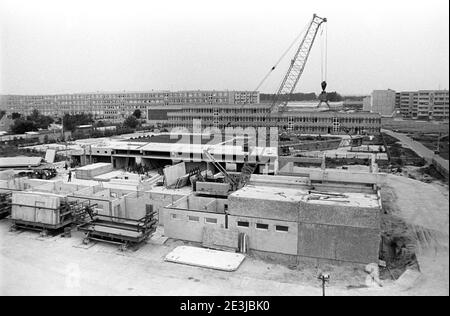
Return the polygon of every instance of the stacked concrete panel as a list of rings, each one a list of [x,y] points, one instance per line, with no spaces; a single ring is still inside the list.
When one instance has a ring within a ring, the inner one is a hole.
[[[52,225],[58,225],[60,217],[59,215],[61,202],[64,196],[46,193],[32,192],[13,192],[12,197],[11,219],[25,221],[35,223],[42,223]]]
[[[81,167],[76,169],[75,174],[76,172],[76,178],[78,179],[82,179],[89,180],[101,174],[110,173],[113,169],[113,165],[110,163],[94,163],[96,164],[92,164]]]

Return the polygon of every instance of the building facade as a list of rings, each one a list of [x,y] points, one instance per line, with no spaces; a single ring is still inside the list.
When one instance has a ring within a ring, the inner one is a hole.
[[[421,90],[417,92],[417,118],[422,119],[428,119],[441,120],[449,118],[449,91],[441,91]]]
[[[365,111],[370,112],[371,110],[371,96],[366,96],[363,100],[363,111]]]
[[[398,107],[402,116],[406,118],[417,118],[417,92],[405,91],[403,92],[396,93],[399,95],[398,102]]]
[[[415,119],[438,120],[449,120],[449,90],[419,90],[417,91],[405,91],[397,92],[396,97],[396,108],[399,109],[400,113],[404,118]]]
[[[137,109],[141,110],[144,119],[146,117],[147,109],[156,106],[181,105],[187,104],[192,105],[231,104],[238,104],[259,103],[259,92],[253,91],[179,91],[135,92],[93,93],[46,95],[2,95],[2,109],[10,113],[16,112],[26,116],[31,114],[33,109],[37,109],[41,114],[50,116],[61,117],[66,113],[71,114],[88,113],[92,113],[95,120],[102,120],[116,123],[121,122],[130,115]]]
[[[222,129],[229,127],[277,127],[282,130],[287,130],[301,133],[322,134],[376,134],[380,132],[381,124],[381,117],[378,113],[356,112],[330,111],[320,111],[308,110],[304,111],[296,110],[282,112],[270,113],[270,105],[266,104],[252,104],[243,106],[232,105],[226,106],[221,105],[201,106],[190,107],[186,106],[177,111],[169,109],[166,114],[168,119],[166,124],[170,127],[184,127],[189,129],[193,127],[193,120],[201,120],[202,128],[211,127],[215,127]],[[152,110],[150,108],[148,116],[152,116]]]
[[[395,110],[396,100],[396,91],[389,89],[387,90],[374,90],[371,95],[369,101],[370,99],[370,106],[366,105],[366,109],[369,108],[368,110],[373,113],[377,113],[383,116],[392,116]]]
[[[418,91],[405,91],[397,93],[399,96],[397,106],[400,110],[401,115],[405,118],[420,119],[443,120],[449,120],[449,90],[420,90]]]

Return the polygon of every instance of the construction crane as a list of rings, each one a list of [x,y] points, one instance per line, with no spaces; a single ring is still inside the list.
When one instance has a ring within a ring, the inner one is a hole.
[[[308,26],[307,30],[291,62],[288,70],[280,86],[270,107],[269,115],[279,106],[279,112],[285,112],[289,100],[289,96],[293,93],[300,78],[303,72],[311,50],[317,34],[322,24],[328,21],[326,18],[322,18],[314,14],[312,19]],[[325,95],[326,82],[325,80],[321,82],[322,87],[322,91],[320,100],[326,102]],[[272,70],[276,67],[274,66]]]
[[[289,96],[293,93],[302,74],[317,34],[322,24],[328,21],[326,18],[322,18],[313,13],[313,17],[306,28],[306,32],[294,56],[290,63],[289,68],[272,102],[269,110],[263,118],[263,121],[267,121],[267,119],[274,110],[279,106],[278,112],[284,112],[289,101]],[[268,72],[254,90],[254,92],[258,91],[259,89],[293,46],[300,36],[298,36],[291,44],[274,66],[272,66]],[[323,101],[329,106],[327,94],[325,90],[327,85],[326,80],[326,73],[324,77],[323,66],[324,61],[322,59],[322,91],[319,97],[320,102],[317,107],[319,107]],[[237,122],[228,121],[228,122],[225,126],[239,125]],[[325,52],[325,60],[327,58]],[[302,35],[304,31],[299,34]],[[245,102],[241,108],[246,104]]]
[[[232,142],[235,140],[233,139],[224,142],[206,147],[203,151],[203,153],[208,159],[223,175],[227,183],[229,183],[231,191],[235,191],[245,186],[250,180],[251,176],[256,170],[258,166],[257,162],[252,162],[248,161],[248,153],[244,158],[244,164],[241,170],[241,173],[236,177],[234,177],[228,173],[226,169],[219,163],[209,151],[212,149],[212,146],[218,146],[223,145],[228,142]]]

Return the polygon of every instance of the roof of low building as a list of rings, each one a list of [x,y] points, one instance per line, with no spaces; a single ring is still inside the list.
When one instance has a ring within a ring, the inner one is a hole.
[[[41,163],[43,159],[42,157],[34,157],[19,156],[15,157],[6,157],[0,158],[0,168],[5,168],[24,167],[29,167],[39,166]]]

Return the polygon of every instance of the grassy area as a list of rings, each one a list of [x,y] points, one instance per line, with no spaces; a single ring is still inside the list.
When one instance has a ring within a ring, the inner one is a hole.
[[[18,156],[35,157],[40,157],[45,158],[45,152],[38,151],[34,149],[27,149],[21,148],[16,145],[10,144],[1,144],[0,147],[0,157],[14,157]],[[57,154],[55,158],[55,162],[62,161],[66,159],[63,155]]]
[[[17,156],[38,157],[43,157],[45,156],[45,152],[39,152],[35,150],[19,148],[15,145],[7,144],[4,144],[0,145],[0,157],[13,157]]]
[[[399,167],[409,165],[416,166],[420,167],[425,165],[425,161],[412,150],[411,149],[402,147],[402,146],[398,139],[384,133],[381,135],[375,136],[373,140],[369,143],[373,145],[378,145],[386,143],[387,149],[389,154],[390,162],[393,166]]]
[[[388,129],[397,132],[408,134],[413,139],[421,143],[426,147],[433,151],[437,150],[437,140],[440,135],[444,136],[449,134],[449,123],[447,122],[426,121],[408,120],[395,120],[391,118],[382,118],[382,128]],[[449,150],[448,137],[441,139],[439,149],[439,155],[443,158],[449,160]]]
[[[382,118],[382,128],[392,130],[397,132],[406,133],[415,133],[419,131],[426,134],[431,133],[437,133],[448,134],[449,128],[449,123],[447,122],[426,121],[408,120],[396,120],[392,118]]]

